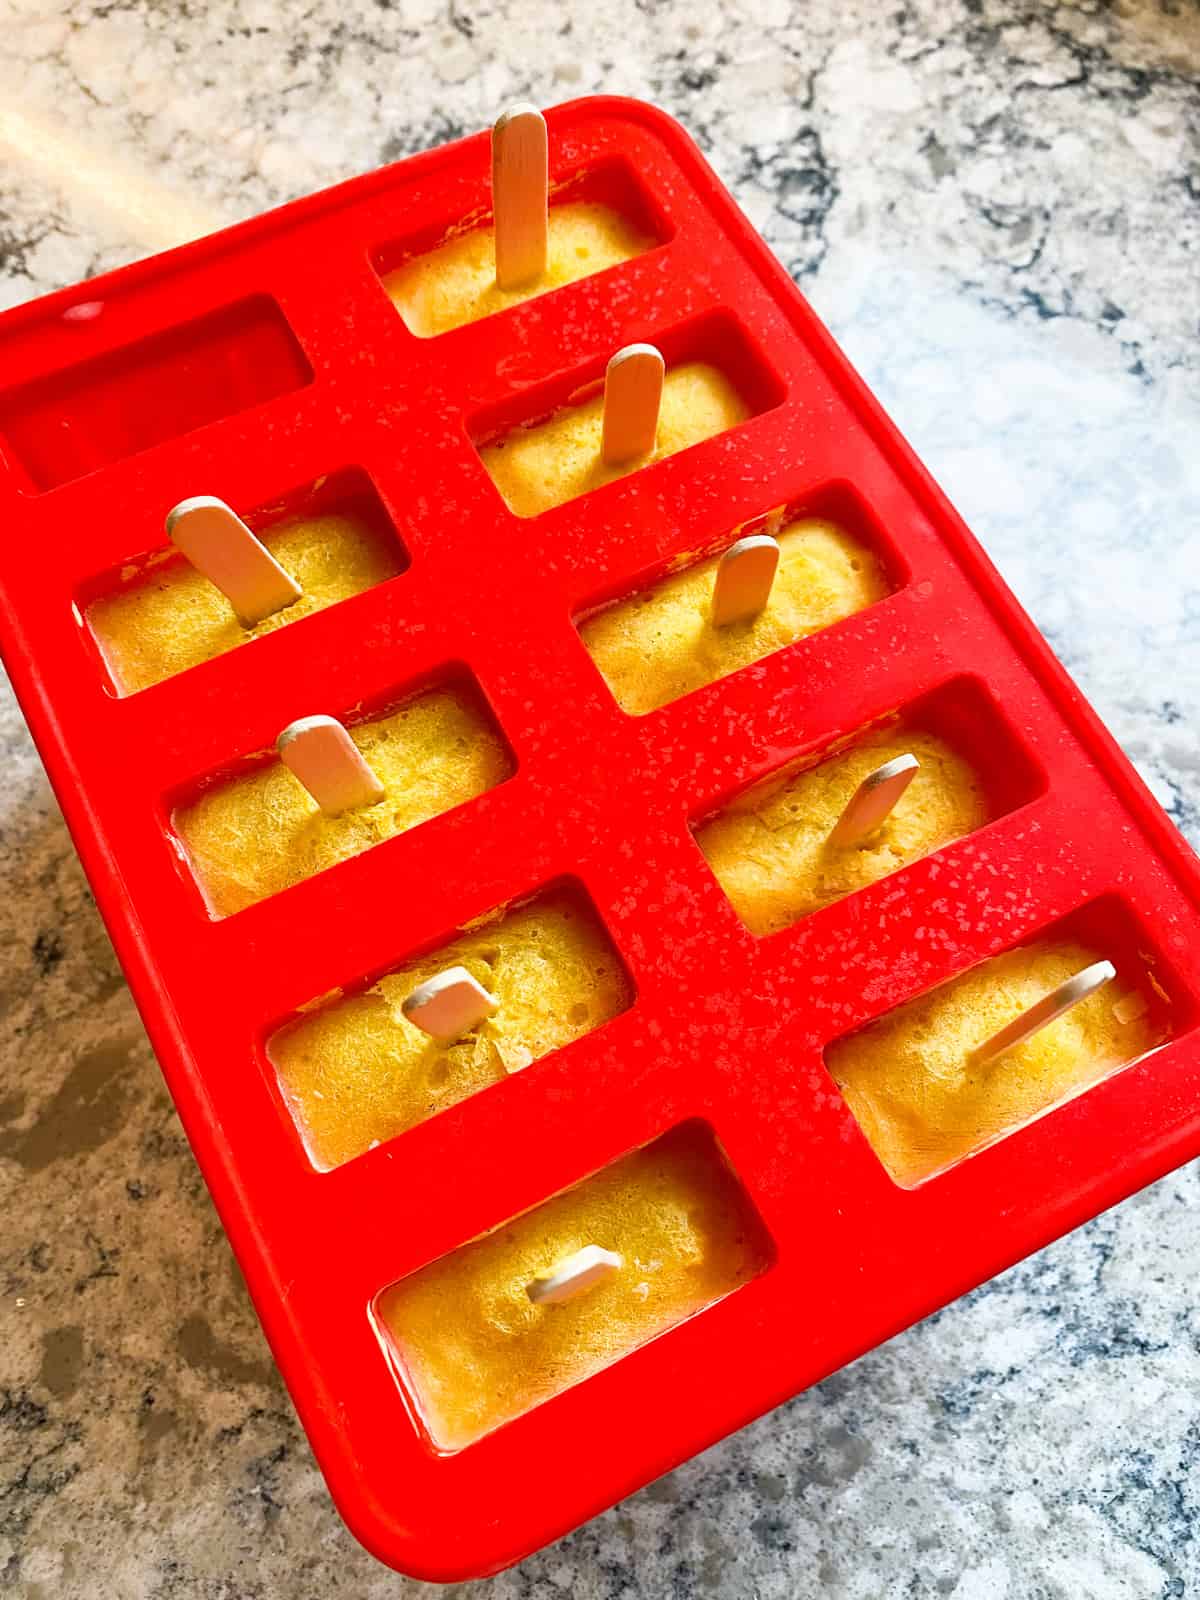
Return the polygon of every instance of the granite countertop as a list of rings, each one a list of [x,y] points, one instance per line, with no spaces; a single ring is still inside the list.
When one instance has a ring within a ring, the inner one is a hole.
[[[683,119],[957,504],[1178,824],[1200,841],[1200,450],[1200,296],[1200,11],[1193,0],[896,0],[712,0],[559,0],[207,0],[0,0],[0,303],[8,305],[484,124],[511,98],[552,102],[600,89],[649,97]],[[6,780],[0,798],[0,1195],[0,1591],[36,1600],[295,1600],[402,1596],[418,1588],[376,1566],[340,1525],[291,1409],[161,1080],[20,715],[7,691],[0,702]],[[1172,1176],[862,1360],[495,1582],[495,1597],[630,1596],[1156,1600],[1200,1590],[1200,1313],[1193,1306],[1200,1249],[1200,1178],[1193,1167]]]

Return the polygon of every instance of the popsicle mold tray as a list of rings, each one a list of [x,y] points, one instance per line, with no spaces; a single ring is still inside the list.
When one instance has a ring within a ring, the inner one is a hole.
[[[1192,1028],[1200,982],[1197,864],[928,476],[678,125],[642,104],[599,98],[550,112],[552,200],[595,192],[645,233],[650,248],[621,264],[441,336],[417,338],[388,299],[381,276],[489,208],[488,147],[484,134],[405,161],[212,237],[7,313],[0,321],[2,651],[267,1334],[341,1511],[368,1547],[401,1570],[441,1580],[496,1571],[1200,1150],[1200,1064]],[[762,1223],[770,1260],[716,1303],[463,1449],[437,1448],[377,1312],[387,1287],[684,1124],[707,1130]],[[484,914],[562,884],[593,908],[629,974],[632,1003],[602,1026],[355,1158],[323,1171],[306,1151],[266,1049],[272,1034],[319,996],[356,987],[444,943]],[[1169,1036],[1163,1047],[931,1180],[905,1189],[887,1176],[824,1065],[828,1044],[979,962],[1061,925],[1084,924],[1100,953],[1150,970]],[[211,914],[182,853],[171,819],[181,800],[264,752],[292,719],[320,711],[355,719],[441,682],[473,685],[511,752],[511,775],[474,799],[231,916]],[[718,885],[692,829],[743,789],[900,711],[933,705],[989,788],[991,820],[973,833],[765,938],[750,932]],[[257,526],[340,492],[368,495],[396,544],[394,577],[137,693],[117,693],[85,618],[90,599],[161,548],[164,513],[188,494],[218,494]],[[582,617],[729,542],[782,506],[835,520],[878,558],[891,590],[865,609],[644,716],[621,710],[577,632]],[[511,513],[481,462],[480,444],[564,404],[634,340],[720,365],[751,413],[740,425],[534,518]]]

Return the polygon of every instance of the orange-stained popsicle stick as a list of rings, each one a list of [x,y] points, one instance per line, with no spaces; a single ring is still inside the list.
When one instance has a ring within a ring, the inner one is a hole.
[[[921,765],[913,754],[904,754],[884,764],[867,776],[857,788],[829,836],[830,843],[836,847],[849,847],[861,843],[882,825],[906,790]]]
[[[167,514],[166,534],[190,563],[225,595],[243,624],[250,627],[295,602],[301,595],[301,589],[233,510],[217,497],[199,496],[183,500]]]
[[[439,973],[416,987],[402,1003],[401,1009],[407,1019],[428,1034],[441,1041],[455,1040],[496,1012],[500,1003],[462,966],[454,966]]]
[[[1110,961],[1102,960],[1087,967],[1067,980],[1024,1011],[1015,1019],[970,1052],[969,1060],[976,1065],[982,1065],[1022,1043],[1090,996],[1116,976],[1116,969]]]
[[[537,1275],[526,1286],[527,1297],[537,1305],[551,1305],[562,1303],[612,1277],[624,1264],[622,1256],[595,1245],[586,1245],[548,1271]]]
[[[515,290],[542,277],[546,269],[548,241],[548,151],[545,118],[532,104],[522,103],[510,107],[497,119],[492,132],[492,172],[496,281],[501,290]]]
[[[768,604],[780,557],[780,546],[771,535],[760,534],[745,537],[735,542],[721,557],[714,582],[711,619],[716,628],[751,619],[761,613]]]
[[[315,715],[294,721],[278,735],[276,746],[282,761],[299,781],[324,813],[331,816],[375,804],[384,797],[385,788],[368,764],[342,724],[331,716]]]
[[[617,352],[607,364],[604,389],[602,455],[605,464],[622,464],[649,453],[655,446],[665,370],[664,358],[653,345],[633,344]]]

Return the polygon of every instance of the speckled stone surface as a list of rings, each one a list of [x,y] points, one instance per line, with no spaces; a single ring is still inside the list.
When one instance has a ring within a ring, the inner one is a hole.
[[[1200,840],[1200,449],[1200,85],[1200,11],[1193,0],[1061,5],[1038,0],[812,0],[607,0],[447,0],[106,0],[92,5],[0,0],[0,303],[9,304],[481,125],[513,97],[549,102],[600,88],[650,97],[683,118],[959,506],[1180,826]],[[0,700],[5,781],[0,792],[0,1591],[36,1600],[228,1600],[391,1599],[417,1590],[363,1554],[339,1523],[299,1430],[161,1081],[18,711]],[[881,1349],[494,1583],[498,1598],[720,1596],[781,1600],[946,1596],[956,1600],[1157,1600],[1200,1593],[1200,1180],[1194,1167],[1168,1179]]]

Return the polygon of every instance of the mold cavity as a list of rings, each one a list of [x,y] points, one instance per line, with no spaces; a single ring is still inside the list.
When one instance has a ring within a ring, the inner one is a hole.
[[[721,313],[653,338],[668,363],[655,447],[649,454],[618,465],[604,463],[601,453],[603,414],[603,369],[523,392],[517,399],[474,419],[471,433],[486,469],[511,510],[519,517],[533,517],[735,427],[780,401],[783,392],[734,318]]]
[[[410,331],[426,339],[486,317],[636,257],[663,242],[669,231],[645,194],[631,167],[612,160],[553,188],[549,213],[547,270],[541,279],[515,290],[501,291],[495,283],[494,232],[489,220],[476,217],[383,247],[374,258],[386,290]]]
[[[310,383],[313,373],[277,303],[261,294],[0,394],[0,442],[37,492],[52,489],[158,444],[266,402]]]
[[[1069,916],[1033,940],[982,963],[827,1047],[825,1064],[866,1137],[895,1183],[906,1188],[917,1186],[1064,1103],[1166,1042],[1178,1031],[1174,980],[1163,970],[1123,904],[1105,899]],[[980,1065],[972,1055],[976,1048],[1069,978],[1101,959],[1114,963],[1116,978],[1027,1040]]]
[[[777,539],[781,556],[767,607],[753,619],[716,629],[711,623],[712,592],[720,555],[712,555],[585,615],[578,625],[583,642],[622,708],[633,716],[646,714],[868,607],[899,587],[899,564],[863,508],[845,489],[825,493],[801,507],[785,507],[729,532],[720,543],[721,552],[749,533],[768,533]]]
[[[312,1161],[322,1169],[335,1167],[565,1047],[630,1007],[633,986],[604,926],[579,887],[559,885],[521,905],[496,911],[484,924],[378,978],[372,985],[303,1012],[272,1035],[266,1050]],[[494,1014],[451,1041],[436,1041],[405,1017],[401,1004],[417,986],[455,965],[463,967],[500,1002]]]
[[[377,1299],[373,1313],[435,1448],[456,1451],[543,1403],[719,1300],[769,1267],[774,1255],[766,1228],[708,1126],[688,1122],[533,1209],[389,1287]],[[529,1282],[591,1243],[620,1257],[620,1266],[606,1280],[564,1302],[535,1304],[525,1291]]]
[[[806,756],[736,796],[694,828],[696,840],[721,886],[746,926],[756,935],[767,936],[973,832],[1033,797],[1039,787],[1038,776],[983,686],[974,679],[955,680],[921,700],[813,756]],[[886,764],[911,753],[920,767],[888,816],[866,838],[844,845],[830,836],[863,780]]]
[[[404,570],[408,558],[376,492],[365,474],[353,468],[251,511],[234,508],[302,589],[300,600],[251,627],[243,626],[224,596],[167,543],[91,581],[80,598],[80,609],[113,687],[119,695],[130,695],[377,585]]]
[[[213,916],[224,918],[474,798],[504,781],[515,769],[514,759],[474,683],[457,682],[427,689],[382,713],[348,725],[352,738],[386,792],[376,805],[327,817],[272,751],[210,778],[174,805],[170,821]]]

